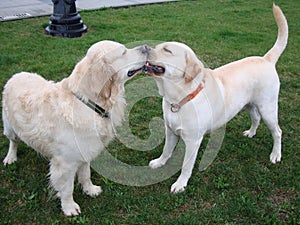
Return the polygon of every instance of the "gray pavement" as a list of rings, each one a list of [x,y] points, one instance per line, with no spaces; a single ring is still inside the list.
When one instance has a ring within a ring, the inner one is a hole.
[[[51,15],[53,12],[53,4],[51,0],[0,0],[0,21],[7,21],[27,18],[40,16]],[[104,7],[120,7],[137,5],[157,3],[176,1],[174,0],[76,0],[77,11],[84,10],[91,10],[98,9]]]

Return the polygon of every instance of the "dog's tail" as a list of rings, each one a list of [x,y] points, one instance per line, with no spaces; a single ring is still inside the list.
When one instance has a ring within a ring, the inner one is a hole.
[[[278,34],[276,42],[272,48],[265,54],[264,58],[269,61],[275,64],[278,60],[280,56],[284,50],[287,44],[288,38],[288,26],[287,21],[283,13],[279,7],[277,5],[273,4],[273,11],[274,17],[276,21],[278,28]]]

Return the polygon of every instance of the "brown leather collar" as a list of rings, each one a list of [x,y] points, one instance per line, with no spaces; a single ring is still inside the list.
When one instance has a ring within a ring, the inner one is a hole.
[[[173,103],[171,105],[171,111],[175,113],[178,112],[183,105],[190,101],[198,95],[204,87],[205,82],[205,78],[204,77],[201,83],[200,83],[196,89],[197,90],[195,90],[184,98],[177,104]]]

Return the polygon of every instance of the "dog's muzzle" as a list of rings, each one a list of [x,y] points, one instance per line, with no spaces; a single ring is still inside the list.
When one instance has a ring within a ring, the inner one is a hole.
[[[165,73],[165,68],[161,67],[162,66],[153,65],[151,64],[147,61],[145,65],[143,67],[143,72],[150,75],[154,75],[159,76]]]

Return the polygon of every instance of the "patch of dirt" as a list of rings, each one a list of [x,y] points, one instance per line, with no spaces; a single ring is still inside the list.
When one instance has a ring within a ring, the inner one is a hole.
[[[289,217],[290,212],[287,206],[292,200],[299,196],[300,196],[300,193],[296,191],[293,189],[284,190],[282,189],[276,189],[269,199],[272,204],[273,205],[277,208],[279,209],[279,218],[281,222],[287,222]]]

